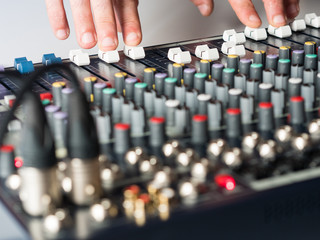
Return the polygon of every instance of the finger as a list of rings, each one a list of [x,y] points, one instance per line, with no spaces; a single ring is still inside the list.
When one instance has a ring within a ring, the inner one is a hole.
[[[98,43],[100,50],[105,51],[115,50],[118,44],[116,25],[116,22],[114,14],[113,5],[112,0],[91,0],[91,5],[94,17],[97,36],[98,38]]]
[[[244,25],[254,28],[258,28],[261,24],[262,23],[260,18],[251,0],[229,0],[230,3],[235,12],[239,19]]]
[[[114,2],[117,14],[121,27],[125,44],[131,46],[135,46],[139,44],[141,42],[142,38],[141,28],[140,21],[137,8],[138,6],[138,0],[114,0]]]
[[[121,26],[117,15],[116,13],[116,20],[117,32],[122,32]]]
[[[212,13],[214,6],[213,0],[191,0],[198,8],[200,12],[203,16],[208,16]]]
[[[299,4],[299,0],[286,0],[284,4],[285,7],[286,5],[286,14],[288,19],[293,19],[299,14],[300,10]]]
[[[279,27],[284,26],[287,22],[287,20],[284,8],[283,1],[284,0],[263,0],[266,12],[267,17],[269,24],[270,24],[275,27]]]
[[[67,20],[66,15],[63,4],[63,0],[46,0],[46,6],[48,14],[50,24],[56,37],[61,40],[68,38],[70,32]]]
[[[86,48],[86,49],[94,47],[96,44],[96,36],[95,29],[92,16],[90,3],[89,0],[70,0],[70,3],[72,11],[77,38],[77,40],[79,44],[82,48]]]

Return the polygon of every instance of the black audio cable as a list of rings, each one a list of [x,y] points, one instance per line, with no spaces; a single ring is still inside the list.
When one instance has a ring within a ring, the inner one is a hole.
[[[49,128],[43,106],[38,95],[32,92],[32,84],[43,74],[49,71],[63,71],[68,79],[72,82],[72,92],[69,100],[68,115],[67,140],[68,158],[65,160],[68,165],[72,187],[70,191],[70,196],[73,202],[79,205],[85,205],[90,204],[100,197],[102,191],[101,187],[99,171],[99,155],[100,151],[97,134],[93,118],[90,113],[89,105],[84,94],[80,89],[79,82],[69,67],[59,64],[41,68],[23,79],[20,90],[17,95],[14,104],[6,116],[0,129],[0,146],[3,144],[7,126],[13,117],[16,110],[21,103],[25,112],[25,117],[22,130],[22,141],[20,145],[21,154],[24,159],[24,166],[18,170],[22,180],[20,190],[23,196],[35,196],[31,198],[21,199],[24,210],[29,214],[33,216],[40,216],[44,214],[46,210],[44,206],[40,202],[41,196],[46,195],[50,197],[52,203],[59,206],[61,201],[61,194],[55,173],[57,161],[55,154],[55,144]],[[17,78],[17,74],[13,72],[8,72],[0,75],[4,77],[13,77]],[[87,188],[93,188],[92,194],[88,194]]]
[[[73,91],[70,96],[69,102],[68,113],[67,142],[68,156],[67,163],[69,167],[70,177],[72,181],[72,188],[70,192],[71,200],[78,205],[87,205],[92,203],[98,199],[102,192],[99,172],[99,156],[100,152],[97,134],[93,118],[90,113],[89,106],[84,94],[80,89],[80,86],[73,72],[66,66],[60,64],[46,67],[40,69],[23,80],[23,83],[12,108],[7,115],[0,130],[0,147],[3,143],[4,137],[6,133],[6,128],[14,114],[15,111],[24,98],[24,95],[32,90],[32,83],[44,73],[50,71],[64,71],[72,82]],[[51,156],[55,159],[54,153],[49,143],[48,149],[39,150],[44,157],[42,160],[49,161],[43,165],[49,164]],[[42,110],[39,109],[40,102],[35,99],[33,95],[29,108],[33,109],[33,114],[40,115]],[[27,131],[27,135],[33,137],[37,135],[41,137],[45,133],[37,134],[39,128],[35,127]],[[38,215],[42,212],[38,209],[38,212],[32,211],[30,203],[28,212],[32,215]],[[31,150],[33,155],[38,150]],[[39,119],[44,123],[44,117]],[[11,73],[3,76],[8,77]],[[92,189],[92,191],[88,191],[85,189]],[[37,142],[35,146],[40,146]],[[28,149],[23,149],[28,153]],[[41,131],[45,129],[43,127]]]
[[[19,92],[16,97],[16,99],[12,107],[5,117],[3,123],[1,124],[0,131],[0,146],[3,145],[4,138],[7,130],[6,130],[8,125],[10,121],[13,117],[15,112],[22,101],[24,96],[26,92],[30,91],[32,88],[32,83],[36,81],[39,77],[47,72],[52,71],[56,71],[60,70],[64,71],[67,75],[69,80],[71,81],[73,85],[72,87],[77,91],[80,87],[79,83],[75,75],[70,69],[70,68],[61,64],[53,64],[55,65],[46,66],[41,68],[35,72],[31,73],[26,79],[24,79]],[[8,77],[12,76],[17,77],[18,75],[14,72],[5,72],[0,74],[0,77]]]
[[[45,214],[49,206],[45,202],[43,205],[43,197],[48,196],[49,202],[55,206],[60,206],[62,197],[56,172],[57,166],[57,159],[55,153],[55,147],[54,140],[50,131],[45,112],[39,96],[30,90],[23,93],[23,106],[24,115],[23,126],[21,132],[21,139],[19,142],[19,147],[23,161],[23,166],[18,169],[18,172],[21,179],[20,194],[23,208],[30,216],[41,216]]]
[[[21,154],[23,157],[24,164],[22,165],[25,167],[29,167],[46,168],[51,167],[57,163],[55,155],[55,150],[54,141],[50,131],[46,116],[40,99],[38,95],[31,91],[25,91],[23,99],[23,106],[24,116],[23,126],[22,130],[21,137],[24,141],[20,143]]]
[[[19,145],[23,159],[23,166],[17,170],[21,179],[20,194],[23,208],[30,216],[41,216],[45,214],[49,206],[43,203],[43,197],[47,196],[49,200],[48,202],[56,206],[60,206],[62,200],[62,196],[56,173],[57,163],[57,159],[55,153],[55,143],[49,127],[44,109],[39,96],[32,91],[32,83],[36,80],[43,74],[48,71],[59,69],[63,69],[69,75],[73,83],[73,88],[79,90],[79,85],[73,73],[66,67],[62,65],[51,65],[53,66],[44,67],[26,77],[22,82],[21,88],[17,95],[16,100],[12,108],[7,115],[0,130],[0,142],[2,145],[6,132],[6,128],[20,103],[23,101],[24,120],[21,132],[21,141]],[[7,77],[15,73],[3,74]]]

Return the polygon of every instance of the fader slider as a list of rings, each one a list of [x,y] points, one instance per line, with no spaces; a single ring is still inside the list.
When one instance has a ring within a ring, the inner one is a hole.
[[[192,61],[191,59],[191,55],[189,51],[182,51],[181,48],[177,47],[178,48],[170,48],[168,52],[168,59],[176,63],[181,64],[188,64]]]
[[[77,50],[70,50],[69,55],[69,57],[70,61],[74,63],[78,66],[83,66],[91,64],[90,63],[89,53],[85,53],[80,49]]]
[[[123,52],[126,56],[134,60],[142,59],[145,58],[145,52],[143,48],[144,47],[137,47],[127,46],[125,45]]]
[[[101,60],[102,60],[107,63],[114,63],[119,62],[120,59],[119,54],[117,50],[104,52],[100,50],[99,49],[98,56]]]
[[[212,49],[209,48],[208,45],[204,44],[206,45],[198,45],[196,48],[195,53],[197,57],[202,59],[205,60],[210,60],[214,61],[219,59],[219,53],[217,49],[216,48]]]
[[[293,34],[292,33],[290,26],[288,25],[277,28],[272,26],[273,25],[269,25],[268,30],[268,32],[269,34],[279,38],[284,38],[289,37]]]
[[[291,29],[296,32],[299,31],[304,31],[306,28],[306,23],[304,19],[297,19],[299,20],[295,20],[291,23],[290,24]]]
[[[233,42],[224,42],[221,49],[224,54],[231,55],[239,55],[241,57],[245,56],[245,49],[244,45],[237,45]]]
[[[223,40],[227,42],[233,42],[238,45],[238,44],[242,44],[246,42],[246,38],[244,33],[238,33],[233,29],[229,30],[224,31],[223,36]]]
[[[263,28],[256,28],[256,29],[254,28],[246,27],[244,32],[247,38],[254,39],[252,40],[259,41],[267,39],[267,33],[265,29]]]
[[[305,17],[305,21],[308,26],[311,26],[316,28],[320,28],[320,17],[319,17],[314,13],[309,13],[311,14],[306,14]]]

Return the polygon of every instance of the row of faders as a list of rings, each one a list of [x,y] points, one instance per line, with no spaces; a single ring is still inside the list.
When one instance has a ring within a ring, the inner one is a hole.
[[[203,204],[220,204],[226,199],[244,196],[301,181],[320,177],[319,160],[320,123],[319,116],[320,82],[320,66],[317,37],[308,36],[309,27],[304,27],[302,22],[297,20],[290,28],[308,37],[308,41],[301,43],[287,38],[279,40],[284,46],[278,44],[264,29],[246,29],[242,35],[233,30],[225,32],[223,39],[202,40],[200,44],[182,43],[146,50],[139,48],[126,48],[121,62],[116,52],[99,53],[98,57],[91,57],[79,50],[70,52],[70,61],[60,59],[51,54],[43,56],[43,65],[64,64],[72,69],[80,79],[82,91],[71,87],[66,74],[61,70],[52,71],[38,79],[34,86],[42,101],[34,94],[28,93],[14,120],[10,122],[7,143],[0,148],[0,159],[1,197],[29,230],[34,238],[93,238],[102,230],[112,233],[112,229],[126,226],[132,222],[141,227],[157,219],[164,221],[174,218],[176,213]],[[15,69],[24,74],[40,68],[24,58],[15,60]],[[15,94],[21,85],[21,79],[11,79],[1,78],[1,83]],[[1,103],[1,111],[10,109],[15,97],[7,97]],[[305,17],[306,25],[316,24],[317,17],[312,14]],[[219,50],[225,53],[230,47],[241,52],[241,57],[235,52],[231,55],[219,54]],[[128,236],[115,230],[113,237]],[[281,38],[287,26],[278,33],[273,35]],[[263,49],[249,49],[250,43]],[[142,67],[142,73],[133,71]]]

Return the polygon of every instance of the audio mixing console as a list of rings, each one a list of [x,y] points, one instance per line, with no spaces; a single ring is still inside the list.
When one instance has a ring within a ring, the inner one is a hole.
[[[320,72],[320,56],[317,49],[320,44],[320,17],[310,13],[306,18],[279,29],[245,29],[244,33],[237,33],[233,30],[226,31],[222,36],[145,48],[127,48],[122,52],[101,53],[90,57],[80,50],[70,51],[70,59],[62,60],[53,54],[44,54],[42,64],[34,64],[25,58],[15,58],[15,67],[4,69],[0,74],[0,116],[2,136],[0,153],[0,199],[16,220],[16,224],[22,226],[33,239],[190,239],[199,238],[238,239],[318,239],[320,215]]]

